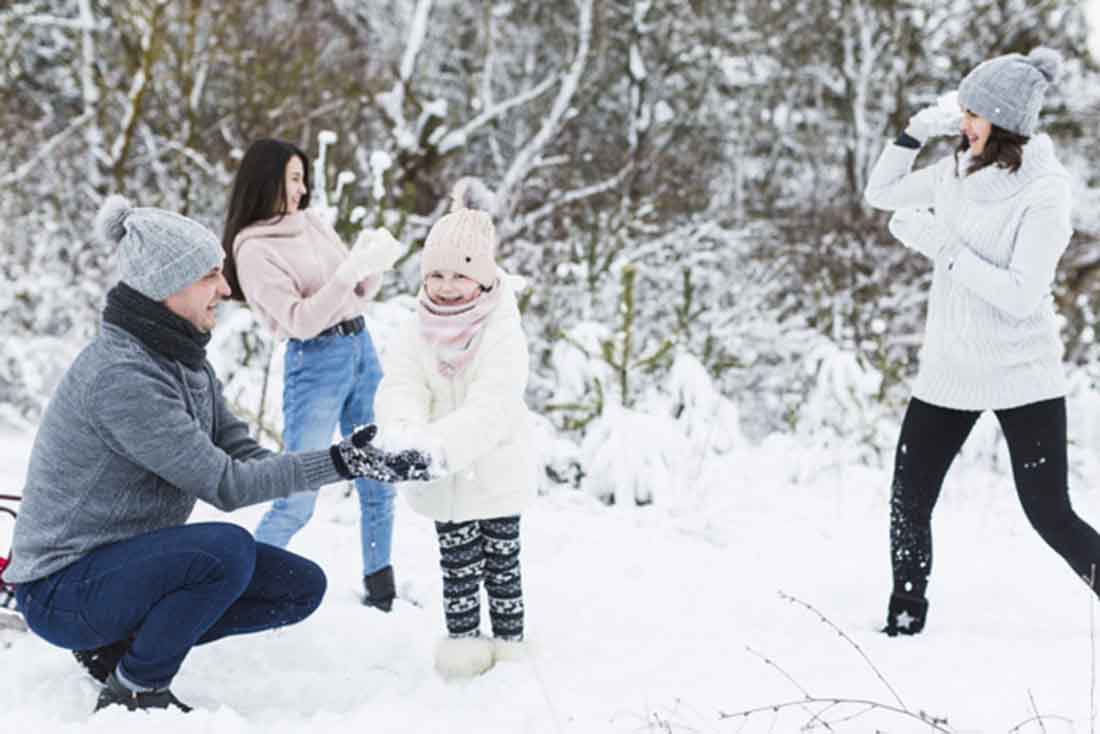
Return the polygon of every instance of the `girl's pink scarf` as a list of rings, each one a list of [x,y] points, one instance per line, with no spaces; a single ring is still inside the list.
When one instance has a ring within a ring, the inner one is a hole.
[[[444,377],[450,379],[462,372],[475,356],[481,341],[480,336],[487,319],[499,304],[501,299],[502,283],[498,280],[490,291],[481,293],[474,301],[456,306],[443,305],[432,302],[423,287],[418,298],[418,311],[421,335],[424,340],[435,348],[439,372]]]

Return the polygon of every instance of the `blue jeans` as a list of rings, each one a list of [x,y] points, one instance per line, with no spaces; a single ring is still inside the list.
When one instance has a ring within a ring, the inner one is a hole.
[[[45,640],[64,649],[85,650],[132,638],[129,650],[119,662],[125,678],[144,687],[167,687],[192,647],[225,637],[294,624],[306,618],[319,606],[326,589],[326,576],[317,564],[281,549],[255,542],[248,531],[229,523],[197,523],[154,531],[98,548],[61,570],[33,582],[16,585],[16,599],[30,629]]]
[[[284,442],[286,451],[297,451],[326,448],[331,444],[337,423],[343,436],[349,435],[356,426],[373,422],[373,399],[383,374],[372,342],[367,330],[355,335],[319,337],[307,340],[289,339],[286,348],[284,370]],[[354,482],[360,504],[363,574],[368,575],[390,565],[394,516],[394,487],[371,480],[359,479]],[[284,548],[293,536],[312,517],[318,492],[305,492],[276,500],[260,522],[255,534],[258,541]]]

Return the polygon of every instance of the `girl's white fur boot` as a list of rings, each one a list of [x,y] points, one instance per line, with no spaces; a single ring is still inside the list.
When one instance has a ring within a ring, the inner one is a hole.
[[[495,662],[511,662],[522,661],[529,655],[528,644],[522,640],[508,640],[493,638],[493,656]]]
[[[435,670],[445,679],[472,678],[489,670],[494,665],[494,644],[492,640],[478,636],[457,638],[445,637],[438,641],[435,648]]]

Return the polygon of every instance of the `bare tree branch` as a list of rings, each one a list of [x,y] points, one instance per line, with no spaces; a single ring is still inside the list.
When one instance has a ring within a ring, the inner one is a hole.
[[[125,176],[124,165],[133,141],[135,130],[142,111],[143,101],[154,76],[153,68],[159,53],[159,35],[162,31],[160,25],[161,17],[167,5],[167,0],[160,0],[154,5],[150,18],[141,20],[144,26],[141,38],[141,65],[133,77],[127,97],[127,105],[123,114],[119,133],[111,147],[110,157],[117,190],[123,190]]]
[[[504,210],[510,209],[515,190],[527,175],[534,161],[557,132],[571,103],[585,69],[591,40],[593,0],[577,0],[578,16],[577,49],[569,70],[563,78],[558,94],[540,129],[531,140],[517,155],[506,173],[497,191],[497,215],[502,214]]]
[[[945,720],[930,715],[925,712],[914,712],[904,708],[867,699],[839,697],[811,697],[803,699],[789,701],[733,712],[719,712],[719,719],[748,718],[758,713],[775,712],[794,707],[803,708],[808,705],[821,705],[831,707],[855,705],[866,708],[857,715],[862,715],[874,710],[880,710],[906,718],[918,721],[928,726],[930,730],[942,734],[953,734],[953,730],[947,727]]]
[[[559,209],[565,206],[611,190],[620,185],[629,175],[633,169],[633,163],[629,163],[610,178],[567,192],[558,194],[536,209],[526,213],[517,220],[508,220],[506,225],[501,228],[501,239],[506,240],[512,237],[552,214]]]
[[[78,117],[74,119],[62,130],[48,140],[36,151],[34,155],[13,172],[0,179],[0,185],[5,186],[18,182],[28,175],[32,170],[53,153],[58,146],[92,119],[94,115],[94,110],[87,110]]]
[[[435,146],[440,154],[445,154],[466,143],[469,136],[488,123],[502,116],[505,112],[540,96],[553,86],[559,79],[559,75],[553,75],[531,88],[482,112],[459,129],[448,131],[441,130],[435,137],[439,139]]]
[[[856,650],[902,708],[907,710],[908,708],[897,692],[860,646],[840,628],[812,605],[795,597],[779,591],[780,598],[801,606],[815,614],[821,621],[833,629],[843,639]]]

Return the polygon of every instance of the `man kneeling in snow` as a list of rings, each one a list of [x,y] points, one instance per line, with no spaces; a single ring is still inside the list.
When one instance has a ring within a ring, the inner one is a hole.
[[[319,606],[327,585],[323,571],[315,563],[279,548],[256,542],[248,531],[229,523],[185,524],[198,498],[227,511],[360,476],[393,483],[426,476],[430,459],[415,452],[388,453],[370,445],[374,427],[361,428],[330,449],[288,454],[273,454],[248,436],[248,427],[230,412],[204,350],[215,322],[215,306],[231,292],[221,271],[223,253],[216,235],[195,221],[163,210],[131,207],[124,198],[110,197],[97,218],[97,235],[119,248],[121,280],[108,294],[101,332],[72,363],[51,400],[36,437],[5,579],[16,586],[16,599],[30,629],[48,642],[71,650],[90,673],[104,683],[95,710],[119,703],[128,709],[171,708],[189,711],[168,688],[191,647],[224,637],[293,624],[306,618]]]

